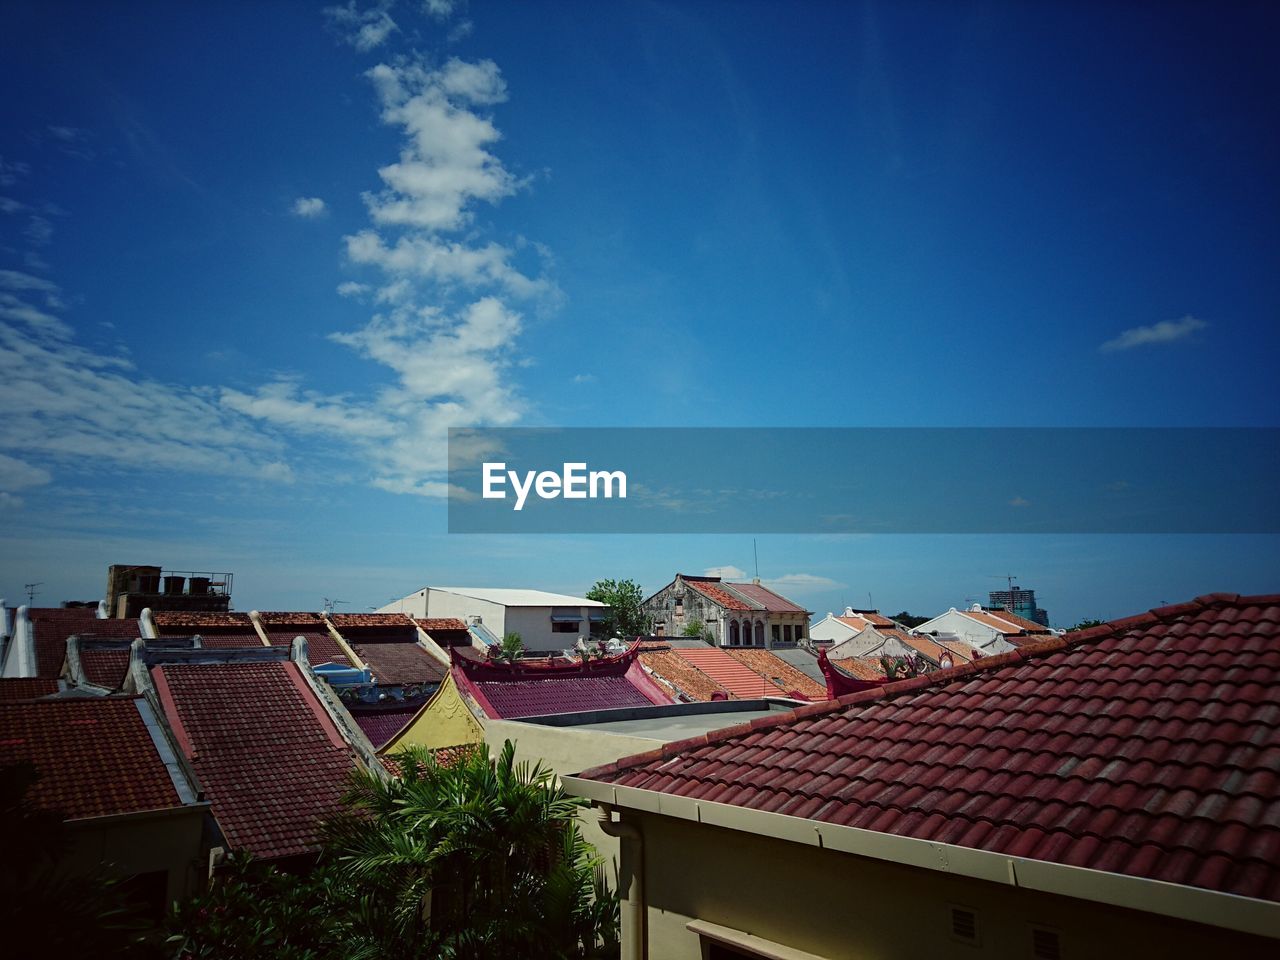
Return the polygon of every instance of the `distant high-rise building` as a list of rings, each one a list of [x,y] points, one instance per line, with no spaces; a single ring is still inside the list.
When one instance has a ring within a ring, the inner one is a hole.
[[[1007,590],[992,591],[988,594],[991,608],[1003,607],[1013,613],[1047,627],[1049,623],[1047,611],[1037,606],[1034,589],[1022,588],[1014,586]]]

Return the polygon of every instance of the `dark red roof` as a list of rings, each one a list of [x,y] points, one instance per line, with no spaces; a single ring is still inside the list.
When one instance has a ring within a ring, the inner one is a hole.
[[[416,633],[413,639],[382,641],[384,640],[351,641],[351,645],[357,654],[370,669],[376,681],[383,684],[405,684],[438,683],[445,677],[446,668],[422,646],[416,643]]]
[[[589,661],[586,665],[575,662],[536,665],[480,662],[451,650],[454,679],[461,690],[472,697],[489,717],[507,719],[672,703],[672,698],[647,675],[637,660],[639,643],[622,655]]]
[[[467,626],[463,620],[455,618],[416,618],[415,621],[424,631],[429,632],[436,630],[456,630],[467,631]]]
[[[181,806],[181,801],[169,772],[143,720],[142,711],[150,709],[141,697],[95,697],[42,700],[19,703],[0,703],[0,767],[22,762],[32,763],[40,775],[27,796],[37,808],[60,811],[69,819],[114,815]]]
[[[79,651],[79,658],[85,678],[88,682],[110,690],[117,690],[123,685],[130,658],[129,649],[113,649],[86,647],[82,646]]]
[[[411,720],[422,710],[423,703],[419,701],[406,704],[400,704],[393,707],[368,710],[362,710],[356,707],[348,707],[357,724],[368,738],[375,749],[381,749]]]
[[[932,674],[797,709],[780,720],[765,718],[582,773],[590,779],[921,839],[1280,901],[1280,595],[1248,597],[1215,594]]]
[[[0,701],[8,701],[34,699],[57,693],[59,689],[58,680],[54,678],[0,678]]]
[[[37,676],[42,678],[57,679],[61,674],[65,658],[67,638],[74,634],[86,633],[98,622],[107,623],[111,621],[98,621],[94,610],[87,608],[38,608],[28,611],[28,616],[33,628]]]
[[[197,611],[154,611],[152,615],[158,632],[178,632],[179,628],[190,633],[199,633],[223,628],[254,629],[248,613]]]
[[[155,667],[151,673],[168,720],[211,801],[214,816],[232,848],[263,858],[277,858],[312,852],[318,847],[320,821],[337,812],[355,760],[327,713],[307,685],[297,665],[290,662],[245,662],[241,663],[166,664]]]
[[[377,627],[402,627],[411,626],[412,622],[407,615],[399,613],[368,613],[364,614],[354,613],[336,613],[329,616],[330,621],[342,632],[346,628]]]
[[[273,646],[290,646],[295,636],[303,636],[307,642],[307,654],[309,662],[314,666],[332,663],[347,667],[353,666],[350,659],[335,639],[326,631],[282,629],[273,627],[267,631],[268,638]]]
[[[760,584],[735,582],[726,584],[734,591],[761,605],[766,611],[782,613],[806,613],[809,612],[774,591]]]
[[[324,619],[320,614],[311,612],[268,611],[258,613],[259,621],[266,627],[286,626],[295,627],[307,626],[313,629],[323,629]]]

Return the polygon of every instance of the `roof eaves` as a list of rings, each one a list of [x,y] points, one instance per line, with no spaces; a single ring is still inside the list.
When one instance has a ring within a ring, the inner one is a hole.
[[[1280,903],[1150,879],[998,853],[715,802],[586,779],[586,773],[561,778],[567,791],[601,805],[620,807],[920,868],[951,873],[981,880],[1157,914],[1272,938],[1280,927]],[[661,758],[661,750],[640,755],[650,760]]]

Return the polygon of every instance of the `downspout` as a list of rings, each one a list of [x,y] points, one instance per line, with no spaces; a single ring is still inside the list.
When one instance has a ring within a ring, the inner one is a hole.
[[[626,891],[625,913],[622,931],[621,960],[644,960],[647,956],[647,910],[645,900],[644,879],[643,837],[639,828],[633,823],[622,820],[613,820],[614,807],[609,804],[600,804],[599,826],[604,833],[620,840],[623,846],[622,865],[626,867],[626,873],[620,873],[619,882]]]

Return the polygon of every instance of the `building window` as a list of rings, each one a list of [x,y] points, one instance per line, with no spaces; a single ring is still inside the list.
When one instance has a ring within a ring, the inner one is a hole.
[[[566,621],[558,620],[552,622],[552,633],[570,633],[577,634],[581,632],[581,621]]]
[[[787,623],[783,628],[784,642],[788,644],[793,643],[793,625]]]
[[[755,624],[755,632],[754,645],[760,647],[765,646],[764,623],[758,620]]]
[[[795,638],[797,642],[802,641],[805,637],[805,624],[798,624],[795,629]]]
[[[772,643],[777,644],[781,642],[781,629],[780,625],[775,623],[771,625]]]
[[[739,624],[736,620],[730,622],[729,641],[731,646],[739,646],[740,641]]]

